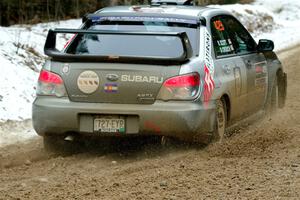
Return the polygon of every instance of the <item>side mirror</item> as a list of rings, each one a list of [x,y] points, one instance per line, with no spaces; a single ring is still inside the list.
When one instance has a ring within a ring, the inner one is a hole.
[[[260,39],[258,44],[257,47],[258,52],[266,52],[273,51],[274,49],[274,42],[272,40],[262,39]]]

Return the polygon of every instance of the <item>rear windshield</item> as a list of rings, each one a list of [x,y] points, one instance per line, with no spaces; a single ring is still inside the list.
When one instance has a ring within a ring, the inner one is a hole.
[[[113,35],[87,34],[82,35],[78,35],[67,49],[66,52],[72,54],[106,55],[117,56],[129,56],[152,57],[180,57],[184,52],[182,44],[179,37],[169,36],[138,35]],[[139,21],[129,21],[121,20],[118,17],[118,20],[97,20],[86,25],[85,29],[90,30],[102,30],[125,31],[156,32],[186,32],[188,36],[193,49],[194,55],[197,51],[197,23],[181,23],[187,21],[175,21],[157,20],[153,21],[149,20]]]

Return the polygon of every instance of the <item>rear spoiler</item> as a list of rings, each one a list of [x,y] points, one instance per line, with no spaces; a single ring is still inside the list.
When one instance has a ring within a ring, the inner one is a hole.
[[[101,30],[94,30],[72,29],[55,29],[53,30],[49,30],[48,34],[44,48],[44,53],[52,59],[56,61],[73,62],[124,62],[154,64],[156,63],[161,64],[181,64],[186,62],[193,56],[193,51],[189,40],[186,32],[143,32],[123,31]],[[157,36],[165,36],[178,37],[182,43],[183,48],[184,52],[180,57],[149,57],[129,56],[125,56],[115,57],[108,55],[90,55],[70,54],[56,49],[56,39],[57,33],[84,35],[82,34],[116,35],[134,35]]]

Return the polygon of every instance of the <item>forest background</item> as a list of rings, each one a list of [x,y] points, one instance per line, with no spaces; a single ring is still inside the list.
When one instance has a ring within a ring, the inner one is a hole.
[[[34,24],[42,22],[46,22],[62,20],[74,18],[80,18],[85,14],[94,12],[97,10],[107,6],[124,5],[132,5],[149,4],[151,0],[0,0],[0,26],[8,26],[16,24]],[[221,4],[244,3],[248,3],[253,0],[195,0],[197,5]]]

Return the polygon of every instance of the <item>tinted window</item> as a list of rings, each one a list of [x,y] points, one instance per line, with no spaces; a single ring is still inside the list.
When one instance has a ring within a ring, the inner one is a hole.
[[[146,36],[114,35],[94,35],[84,34],[86,35],[77,36],[70,46],[67,50],[67,53],[78,54],[112,55],[121,56],[136,56],[165,57],[180,57],[183,53],[183,49],[182,44],[178,37],[162,36]],[[91,30],[103,30],[126,31],[158,32],[186,32],[188,36],[193,49],[194,54],[197,54],[197,25],[195,24],[178,23],[149,21],[102,21],[87,25],[86,29]]]
[[[74,49],[74,54],[104,55],[113,56],[129,56],[152,57],[167,57],[174,58],[182,56],[184,52],[181,40],[177,37],[163,36],[150,36],[128,35],[103,35],[88,34],[80,36],[80,40]]]
[[[248,32],[235,18],[228,16],[224,17],[223,18],[224,24],[227,29],[229,33],[233,44],[237,54],[244,54],[254,52],[256,51],[256,43]]]
[[[235,54],[234,46],[233,45],[229,34],[226,27],[225,26],[223,21],[224,20],[219,17],[216,17],[212,19],[211,24],[212,36],[214,48],[216,56],[220,56],[231,55]]]

